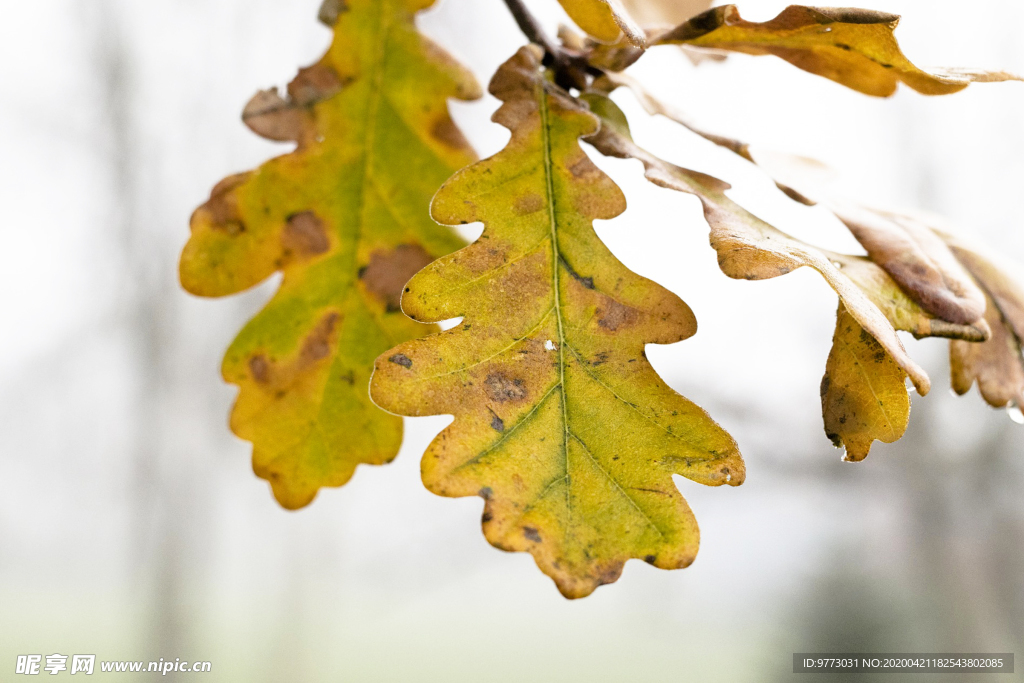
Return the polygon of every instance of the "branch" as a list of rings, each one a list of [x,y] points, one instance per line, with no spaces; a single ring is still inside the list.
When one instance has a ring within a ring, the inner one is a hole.
[[[568,51],[551,39],[537,20],[529,11],[522,0],[505,0],[506,5],[516,21],[519,28],[529,41],[540,46],[546,52],[542,63],[554,71],[557,84],[563,87],[584,90],[587,86],[587,76],[591,69],[582,56]]]

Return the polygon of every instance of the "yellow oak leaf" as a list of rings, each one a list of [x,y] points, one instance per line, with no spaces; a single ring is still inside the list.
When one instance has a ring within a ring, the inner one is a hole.
[[[644,32],[635,22],[619,0],[558,0],[566,12],[581,29],[594,38],[604,43],[615,43],[623,40],[631,45],[641,47],[646,46],[646,37]]]
[[[456,174],[437,194],[431,211],[444,224],[485,223],[479,241],[428,266],[408,283],[401,305],[408,315],[425,322],[462,317],[461,324],[446,332],[400,345],[379,357],[371,383],[371,396],[379,406],[401,415],[453,414],[455,421],[432,442],[423,459],[422,476],[428,490],[449,497],[479,495],[486,500],[482,530],[492,544],[508,551],[529,551],[566,597],[579,598],[618,578],[626,560],[639,557],[662,569],[686,567],[696,557],[699,528],[671,478],[675,473],[705,485],[740,484],[746,471],[735,443],[704,411],[672,390],[658,376],[644,354],[645,343],[674,344],[696,333],[696,323],[690,308],[671,292],[625,268],[598,239],[591,222],[616,216],[626,208],[622,191],[587,158],[578,140],[597,131],[598,121],[583,105],[546,79],[538,49],[523,48],[494,76],[489,89],[503,103],[493,119],[513,132],[505,150]]]
[[[868,454],[874,440],[891,443],[901,439],[909,423],[910,409],[910,398],[905,385],[906,374],[877,340],[862,328],[840,302],[832,350],[829,355],[821,387],[822,410],[826,433],[837,447],[846,447],[845,459],[849,461],[862,461]]]
[[[453,172],[475,157],[448,114],[447,97],[470,99],[481,95],[472,76],[414,29],[413,14],[434,0],[350,0],[324,3],[320,18],[334,27],[334,40],[322,60],[298,73],[284,98],[275,91],[260,92],[247,106],[242,119],[256,132],[271,139],[296,141],[297,150],[267,162],[257,170],[229,177],[214,188],[210,200],[192,215],[191,234],[180,261],[180,278],[185,289],[200,296],[222,296],[245,290],[280,270],[284,277],[274,298],[242,331],[227,352],[222,368],[223,378],[241,388],[230,422],[235,434],[253,443],[253,470],[270,483],[281,506],[292,509],[309,504],[320,487],[344,485],[360,463],[381,464],[394,459],[401,442],[401,420],[374,407],[366,391],[375,357],[396,343],[431,331],[403,316],[398,305],[405,281],[428,262],[463,245],[457,234],[429,219],[428,205],[436,189]]]
[[[923,70],[911,63],[901,51],[894,35],[900,16],[878,11],[846,8],[820,8],[792,5],[767,22],[751,22],[743,19],[735,5],[724,5],[707,11],[670,30],[652,38],[651,44],[680,44],[759,55],[775,55],[801,69],[832,80],[864,94],[885,97],[893,94],[900,82],[925,95],[951,94],[965,88],[972,82],[1022,80],[1010,73],[963,69]]]

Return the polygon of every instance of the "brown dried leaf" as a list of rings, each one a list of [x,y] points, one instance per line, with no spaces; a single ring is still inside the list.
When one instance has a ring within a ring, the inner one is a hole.
[[[849,229],[874,262],[881,266],[901,287],[904,291],[927,311],[949,322],[966,325],[977,324],[983,319],[985,312],[985,296],[957,260],[942,239],[924,225],[910,217],[870,210],[853,204],[833,201],[827,205]]]
[[[952,342],[950,351],[953,389],[963,396],[976,381],[984,399],[993,407],[1003,407],[1013,404],[1019,407],[1024,406],[1024,358],[1021,353],[1024,342],[1024,289],[1019,280],[1009,275],[1010,268],[999,265],[997,257],[988,255],[947,233],[942,236],[949,242],[953,252],[985,291],[987,304],[986,318],[992,330],[991,338],[983,343]]]
[[[1013,404],[1019,406],[1024,405],[1024,365],[1021,340],[1010,330],[999,308],[992,299],[988,298],[989,307],[986,312],[986,318],[992,330],[991,338],[982,344],[962,341],[952,341],[950,345],[951,380],[954,391],[960,395],[966,394],[976,381],[984,400],[993,407],[1000,408]]]

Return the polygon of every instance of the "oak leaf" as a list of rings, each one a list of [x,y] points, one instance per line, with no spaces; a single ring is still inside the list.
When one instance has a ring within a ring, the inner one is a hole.
[[[334,27],[334,41],[320,62],[299,71],[284,98],[275,91],[260,92],[246,107],[242,118],[258,135],[299,143],[295,151],[267,162],[255,171],[232,176],[215,187],[208,202],[196,210],[180,265],[180,279],[185,289],[200,296],[221,296],[243,291],[280,270],[284,280],[271,302],[245,327],[226,353],[222,368],[223,378],[241,388],[230,422],[235,434],[253,443],[254,472],[269,481],[281,506],[294,509],[310,503],[320,487],[344,485],[360,463],[381,464],[394,459],[401,442],[401,420],[374,407],[366,393],[374,359],[391,345],[430,330],[403,317],[398,305],[405,280],[433,259],[462,246],[456,233],[431,221],[427,211],[434,191],[452,172],[475,158],[448,114],[447,98],[473,99],[481,94],[471,75],[416,31],[412,16],[434,0],[328,0],[319,15]]]
[[[991,338],[982,343],[952,341],[950,351],[953,389],[960,395],[967,393],[975,381],[986,403],[997,408],[1011,406],[1024,407],[1024,357],[1021,352],[1024,345],[1024,287],[1019,280],[1009,274],[1010,268],[999,264],[1000,259],[947,233],[940,233],[949,244],[953,252],[984,290],[987,304],[985,317],[992,330]]]
[[[573,21],[589,35],[603,43],[615,43],[622,41],[634,46],[641,47],[646,46],[646,37],[644,31],[639,27],[619,0],[558,0]]]
[[[680,44],[759,55],[775,55],[801,69],[832,80],[864,94],[883,97],[892,95],[900,82],[925,95],[951,94],[965,88],[972,82],[1022,80],[1013,74],[965,69],[922,70],[909,61],[900,49],[894,35],[900,16],[879,11],[845,8],[820,8],[792,5],[767,22],[753,22],[742,19],[735,5],[724,5],[710,10],[678,26],[651,39],[651,45]]]
[[[740,484],[746,471],[735,443],[703,410],[667,387],[644,356],[645,343],[674,343],[695,334],[696,322],[688,305],[662,287],[626,269],[597,238],[591,222],[616,216],[626,208],[622,192],[585,156],[578,139],[596,132],[599,123],[586,107],[547,80],[540,65],[540,51],[524,47],[494,76],[489,89],[503,103],[493,119],[513,132],[505,150],[456,174],[435,196],[432,215],[445,225],[483,221],[485,230],[477,242],[428,266],[407,284],[402,307],[413,318],[431,322],[463,316],[462,323],[445,333],[403,344],[378,358],[370,392],[376,404],[401,415],[454,414],[454,422],[433,441],[422,460],[423,481],[431,492],[452,497],[479,495],[486,500],[482,530],[491,544],[509,551],[529,551],[566,597],[581,597],[618,578],[626,560],[637,557],[665,570],[689,565],[697,552],[699,528],[671,478],[674,473],[707,485]]]
[[[874,440],[891,443],[901,439],[909,423],[911,402],[905,383],[907,375],[875,338],[862,327],[840,302],[835,333],[821,386],[822,411],[826,433],[838,448],[845,446],[847,461],[861,461],[867,456]]]

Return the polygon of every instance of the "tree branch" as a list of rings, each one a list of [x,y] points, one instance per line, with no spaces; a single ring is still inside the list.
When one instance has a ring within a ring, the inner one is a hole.
[[[522,0],[505,0],[505,3],[521,31],[530,41],[544,48],[545,52],[552,55],[558,51],[558,47],[546,33],[537,20],[526,7]]]
[[[582,90],[587,87],[588,66],[582,57],[567,50],[554,41],[530,12],[522,0],[504,0],[507,7],[515,19],[518,26],[529,41],[538,45],[545,50],[543,64],[554,70],[556,82],[562,87]]]

